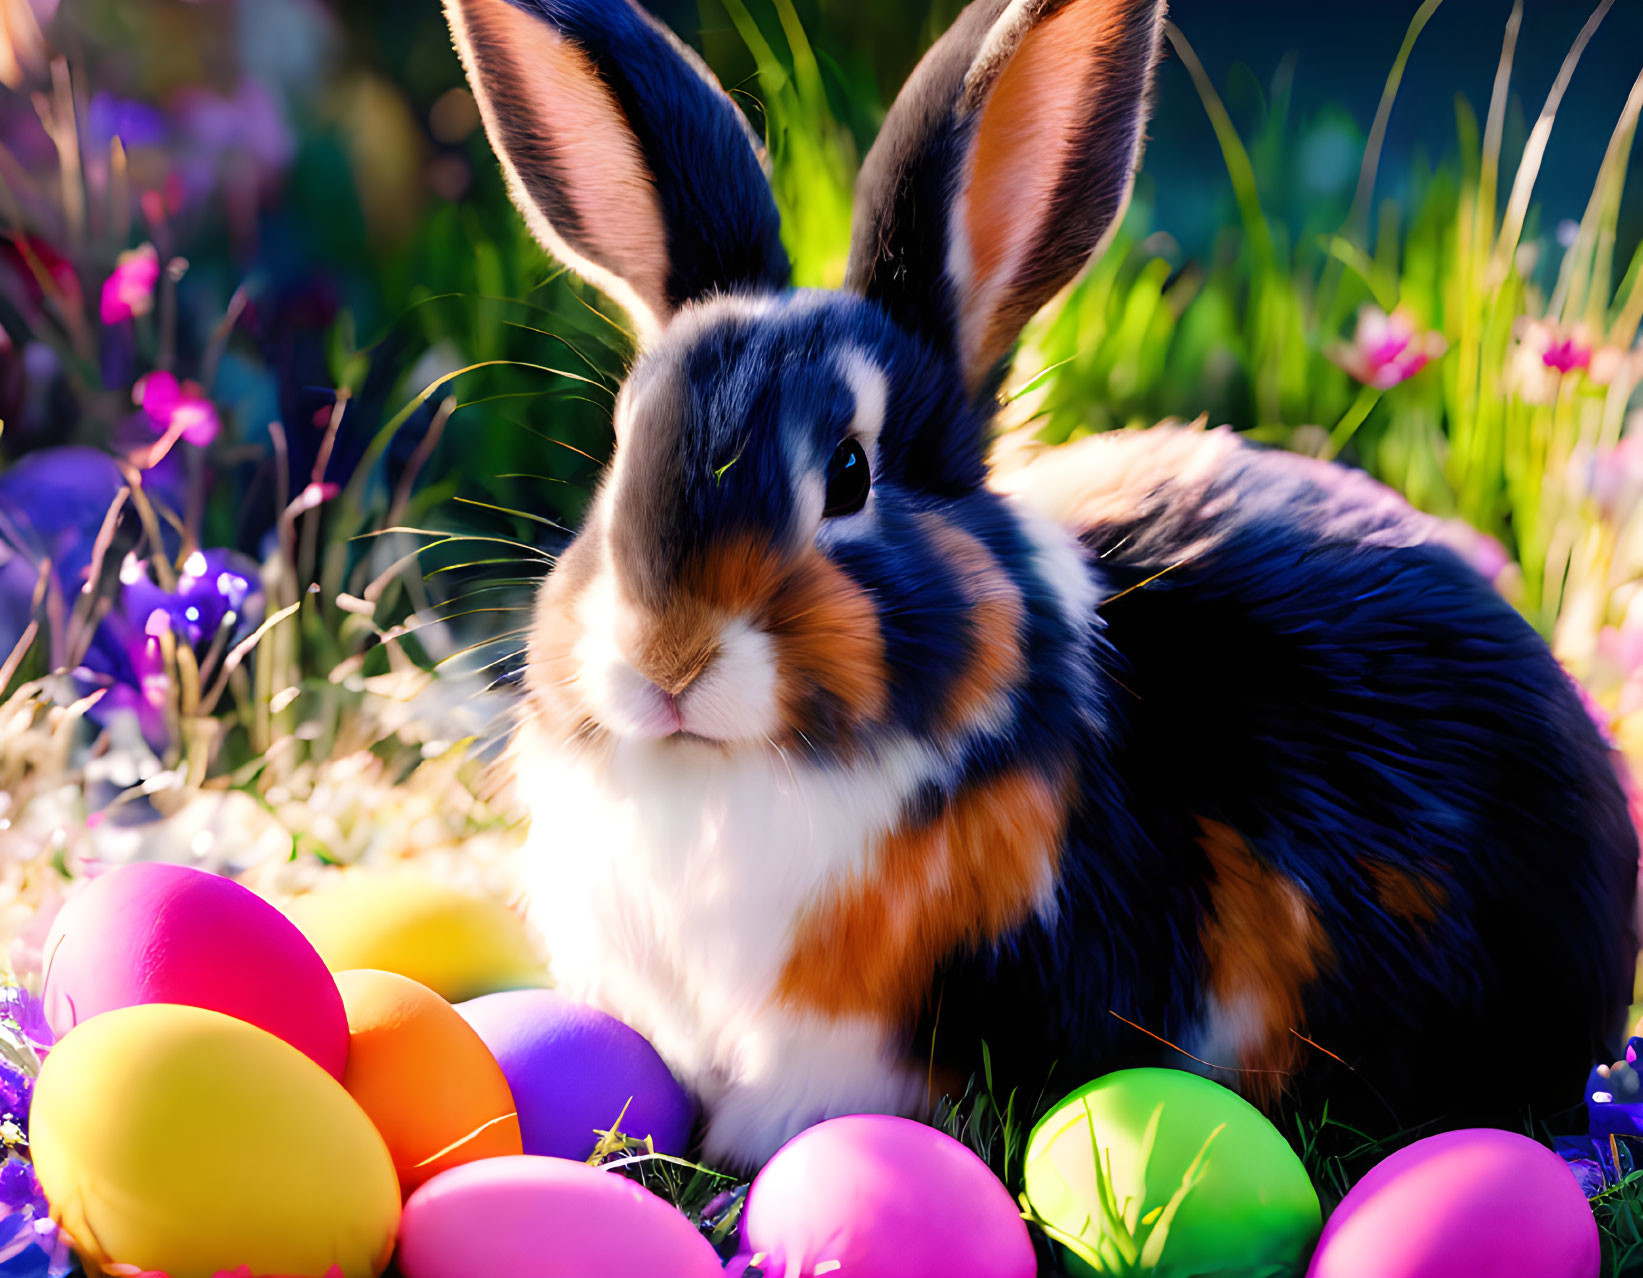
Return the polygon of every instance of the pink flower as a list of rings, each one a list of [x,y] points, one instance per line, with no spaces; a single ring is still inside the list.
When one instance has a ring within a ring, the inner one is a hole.
[[[180,382],[172,373],[163,370],[149,373],[138,381],[133,390],[133,398],[163,434],[180,437],[190,443],[202,447],[211,443],[220,431],[220,418],[199,384],[191,381]]]
[[[1541,354],[1542,364],[1562,374],[1590,368],[1593,352],[1591,346],[1573,335],[1564,335],[1553,340]]]
[[[1632,608],[1620,626],[1606,625],[1598,634],[1587,682],[1603,691],[1606,700],[1612,700],[1615,708],[1611,723],[1622,722],[1643,710],[1643,617]],[[1618,694],[1611,693],[1618,686]]]
[[[1566,670],[1571,683],[1575,689],[1582,705],[1593,725],[1597,728],[1605,743],[1611,750],[1616,749],[1613,737],[1613,727],[1611,717],[1583,682]],[[1607,628],[1605,633],[1612,633]]]
[[[1586,375],[1595,384],[1607,386],[1622,383],[1628,388],[1643,380],[1643,346],[1629,348],[1612,345],[1607,345],[1593,351]]]
[[[1607,382],[1627,373],[1624,351],[1594,348],[1590,330],[1583,323],[1564,329],[1555,320],[1520,317],[1514,326],[1514,341],[1510,354],[1506,374],[1507,385],[1521,398],[1532,403],[1549,403],[1557,396],[1565,375],[1583,371],[1596,382]]]
[[[1351,343],[1336,343],[1328,351],[1329,358],[1363,385],[1386,391],[1411,378],[1448,349],[1445,338],[1434,330],[1422,330],[1409,308],[1398,307],[1390,315],[1373,305],[1366,305],[1360,310],[1355,334]]]
[[[1583,479],[1585,492],[1594,500],[1602,517],[1616,523],[1624,522],[1636,507],[1643,490],[1643,435],[1629,435],[1609,448],[1593,453],[1578,449],[1571,461],[1578,481]]]
[[[160,268],[157,251],[152,244],[146,244],[120,254],[114,270],[103,284],[100,303],[100,315],[104,325],[112,325],[148,313],[152,308],[154,288],[158,280]]]

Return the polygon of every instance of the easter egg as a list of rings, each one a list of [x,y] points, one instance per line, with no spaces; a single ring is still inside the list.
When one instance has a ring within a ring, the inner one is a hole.
[[[904,1275],[963,1275],[967,1278],[1032,1278],[1037,1272],[1036,1255],[1017,1205],[981,1159],[964,1145],[931,1127],[906,1119],[881,1115],[852,1115],[829,1120],[801,1132],[778,1151],[753,1182],[745,1209],[741,1253],[729,1272],[740,1273],[752,1264],[765,1274],[839,1273],[857,1278],[900,1278]]]
[[[46,940],[44,998],[48,1022],[59,1036],[100,1013],[137,1004],[170,1003],[200,1007],[230,1015],[275,1034],[340,1079],[346,1061],[348,1034],[341,998],[323,961],[299,930],[274,907],[230,879],[190,867],[156,862],[126,864],[101,874],[61,909]]]
[[[417,1190],[405,1204],[397,1263],[405,1278],[473,1278],[477,1275],[528,1275],[533,1278],[720,1278],[722,1265],[710,1245],[678,1210],[628,1178],[574,1161],[525,1155],[474,1162],[443,1172]]]
[[[387,1266],[399,1217],[400,1197],[390,1154],[367,1117],[338,1082],[300,1052],[262,1029],[217,1012],[179,1005],[149,1004],[110,1011],[76,1027],[49,1053],[36,1083],[31,1113],[30,1154],[53,1215],[87,1259],[185,1278],[204,1278],[245,1265],[255,1274],[322,1275],[335,1263],[347,1278],[372,1278]]]
[[[1279,1132],[1248,1102],[1209,1079],[1173,1069],[1130,1069],[1109,1074],[1070,1094],[1035,1127],[1026,1150],[1024,1170],[1027,1199],[1051,1236],[1067,1248],[1069,1273],[1108,1273],[1121,1266],[1123,1256],[1138,1257],[1145,1273],[1180,1274],[1221,1272],[1233,1257],[1250,1272],[1288,1272],[1299,1267],[1320,1230],[1320,1202],[1300,1161]]]
[[[351,1045],[343,1085],[372,1121],[387,1144],[405,1195],[439,1172],[472,1160],[521,1153],[520,1128],[507,1082],[490,1051],[454,1008],[426,987],[398,974],[366,969],[338,973],[336,980],[346,1008]]]
[[[694,1105],[654,1048],[633,1029],[602,1012],[548,990],[520,990],[492,994],[459,1005],[457,1010],[478,1033],[503,1070],[517,1106],[524,1153],[585,1160],[597,1145],[597,1131],[611,1130],[620,1116],[620,1129],[631,1138],[650,1137],[659,1152],[679,1154],[687,1147],[694,1118]]]
[[[1549,1149],[1520,1134],[1494,1129],[1469,1129],[1427,1137],[1387,1157],[1368,1172],[1348,1193],[1328,1220],[1308,1272],[1308,1278],[1597,1278],[1600,1264],[1599,1234],[1587,1200],[1563,1161]]]
[[[413,873],[354,870],[337,874],[325,885],[293,902],[288,912],[333,971],[364,968],[392,971],[417,981],[454,1003],[498,990],[543,984],[544,971],[521,918],[499,902],[465,893]]]

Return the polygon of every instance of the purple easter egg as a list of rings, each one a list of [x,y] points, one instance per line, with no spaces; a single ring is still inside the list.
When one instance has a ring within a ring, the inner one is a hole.
[[[564,1159],[514,1155],[476,1161],[444,1171],[417,1189],[404,1205],[396,1261],[405,1278],[472,1278],[476,1275],[529,1275],[533,1278],[719,1278],[722,1268],[711,1246],[679,1211],[635,1182],[615,1173]]]
[[[1381,1161],[1349,1192],[1326,1223],[1307,1278],[1597,1278],[1600,1261],[1599,1235],[1592,1212],[1574,1177],[1557,1154],[1523,1135],[1492,1129],[1468,1129],[1425,1138]]]
[[[599,1141],[595,1131],[612,1129],[621,1115],[621,1131],[634,1138],[650,1136],[658,1152],[681,1154],[689,1143],[695,1108],[660,1056],[639,1033],[605,1013],[542,988],[491,993],[456,1006],[498,1060],[515,1099],[525,1154],[585,1161]]]
[[[828,1120],[799,1134],[780,1149],[753,1182],[745,1212],[741,1253],[728,1272],[737,1275],[753,1264],[766,1274],[833,1273],[852,1278],[1033,1278],[1037,1271],[1035,1252],[1015,1201],[979,1157],[960,1143],[923,1123],[882,1115],[853,1115]]]

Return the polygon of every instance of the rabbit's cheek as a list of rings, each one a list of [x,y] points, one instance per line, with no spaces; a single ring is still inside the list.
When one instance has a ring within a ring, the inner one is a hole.
[[[780,716],[784,734],[837,737],[882,717],[889,707],[889,676],[877,610],[870,596],[833,563],[817,552],[811,552],[788,574],[768,616],[768,629],[774,641]],[[822,722],[831,715],[839,723]]]
[[[537,607],[529,646],[527,681],[537,723],[551,740],[589,740],[595,728],[581,685],[581,659],[577,650],[585,632],[577,614],[580,601],[594,579],[588,569],[594,553],[592,539],[584,538],[571,545],[545,584]]]

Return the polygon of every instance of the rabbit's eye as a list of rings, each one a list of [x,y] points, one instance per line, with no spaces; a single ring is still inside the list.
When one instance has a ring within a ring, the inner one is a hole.
[[[823,517],[830,518],[856,513],[864,506],[871,487],[871,479],[866,455],[860,443],[855,438],[846,438],[836,449],[829,462],[826,473],[826,490]]]

